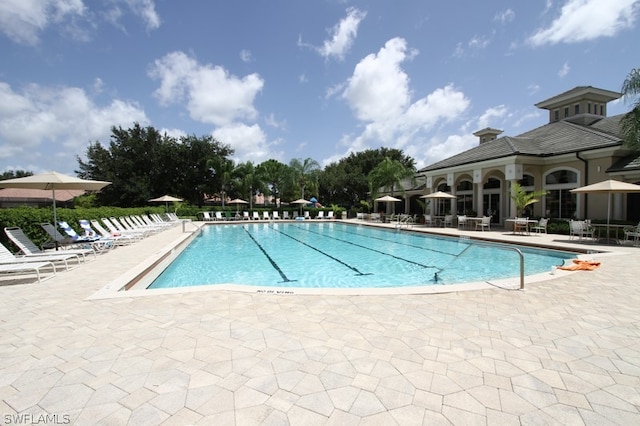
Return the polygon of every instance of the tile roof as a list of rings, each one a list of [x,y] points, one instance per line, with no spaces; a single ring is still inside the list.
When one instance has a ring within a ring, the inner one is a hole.
[[[605,147],[620,145],[622,140],[617,136],[621,115],[602,119],[589,126],[584,126],[566,121],[560,121],[547,124],[514,137],[506,136],[483,143],[473,148],[420,169],[419,172],[425,172],[517,155],[523,155],[544,157]]]

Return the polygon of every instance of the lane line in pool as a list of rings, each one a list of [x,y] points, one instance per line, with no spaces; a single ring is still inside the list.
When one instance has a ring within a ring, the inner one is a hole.
[[[298,225],[296,227],[302,230],[327,238],[332,239],[377,253],[399,260],[422,267],[426,269],[435,269],[438,273],[444,270],[436,266],[431,265],[427,265],[411,260],[404,258],[385,252],[379,250],[373,249],[369,247],[354,243],[350,241],[334,237],[328,236],[318,232],[303,228],[303,227]]]
[[[370,275],[374,275],[371,273],[365,273],[358,270],[357,268],[347,264],[339,259],[332,256],[327,253],[300,240],[284,232],[277,229],[272,225],[268,226],[273,230],[301,244],[333,260],[354,271],[359,276]]]
[[[365,238],[374,239],[381,241],[389,242],[395,244],[408,247],[420,249],[437,253],[454,257],[456,257],[463,253],[468,247],[463,250],[460,254],[455,254],[443,251],[416,245],[405,243],[398,242],[393,240],[374,236],[368,235],[363,235],[356,232],[351,232],[344,230],[340,230],[338,231],[346,234],[353,235]]]
[[[243,230],[256,245],[259,249],[265,256],[277,272],[279,273],[283,280],[283,282],[294,282],[298,280],[290,280],[277,264],[266,251],[262,246],[251,234],[246,227],[243,226]]]

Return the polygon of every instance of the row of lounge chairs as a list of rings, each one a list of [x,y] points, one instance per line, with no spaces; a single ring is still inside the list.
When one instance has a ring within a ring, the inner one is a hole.
[[[118,246],[133,243],[147,236],[165,229],[179,223],[178,218],[169,216],[167,221],[158,215],[142,215],[117,218],[102,218],[101,223],[96,220],[80,220],[79,224],[85,235],[79,235],[65,220],[57,223],[67,236],[62,235],[55,226],[49,223],[40,224],[50,237],[41,249],[18,227],[6,227],[4,231],[10,240],[20,251],[14,255],[6,246],[0,243],[0,274],[23,275],[36,275],[38,282],[42,281],[42,274],[47,272],[55,275],[59,267],[63,266],[67,270],[86,262],[88,258],[94,257]]]
[[[291,217],[289,211],[283,211],[282,217],[278,211],[269,212],[267,211],[262,211],[262,216],[258,211],[253,211],[251,215],[248,211],[243,211],[241,215],[238,211],[233,217],[230,212],[225,212],[217,211],[215,212],[202,212],[202,217],[204,221],[219,221],[242,220],[254,220],[258,221],[263,220],[289,220],[296,219],[295,217]],[[329,211],[325,217],[325,211],[319,211],[315,219],[334,219],[334,211]],[[310,219],[309,211],[305,211],[303,218],[306,219]]]

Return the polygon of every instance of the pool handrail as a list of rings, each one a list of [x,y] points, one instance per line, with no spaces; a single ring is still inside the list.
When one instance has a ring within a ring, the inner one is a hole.
[[[524,282],[525,273],[524,260],[524,255],[520,249],[511,245],[498,243],[494,242],[486,242],[469,238],[468,236],[461,236],[460,240],[470,241],[473,244],[481,245],[499,248],[508,250],[512,250],[517,252],[520,258],[520,290],[524,290],[525,287]]]

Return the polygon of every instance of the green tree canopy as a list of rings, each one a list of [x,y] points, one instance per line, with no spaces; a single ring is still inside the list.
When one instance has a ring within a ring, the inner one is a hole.
[[[633,103],[632,109],[624,115],[620,123],[625,145],[637,151],[640,151],[640,68],[635,68],[629,73],[622,86],[622,91],[624,98],[628,101]]]
[[[205,194],[215,190],[216,180],[210,167],[211,161],[220,161],[233,154],[232,149],[208,136],[198,138],[194,136],[185,136],[179,140],[160,133],[152,127],[142,127],[137,122],[131,129],[112,126],[112,137],[107,148],[99,142],[91,143],[87,148],[85,161],[78,157],[78,176],[87,179],[105,180],[113,183],[98,193],[97,200],[99,204],[126,207],[138,206],[147,204],[148,199],[166,194],[172,194],[180,197],[193,204],[202,205]]]
[[[291,159],[289,164],[291,183],[294,187],[299,188],[300,198],[305,198],[305,189],[308,188],[311,194],[312,193],[318,194],[318,180],[321,169],[319,163],[311,158],[301,159]]]
[[[271,200],[267,200],[275,203],[280,196],[281,190],[286,184],[288,178],[289,170],[287,165],[274,159],[270,159],[261,163],[256,167],[261,180],[265,183],[267,190],[265,193]]]

